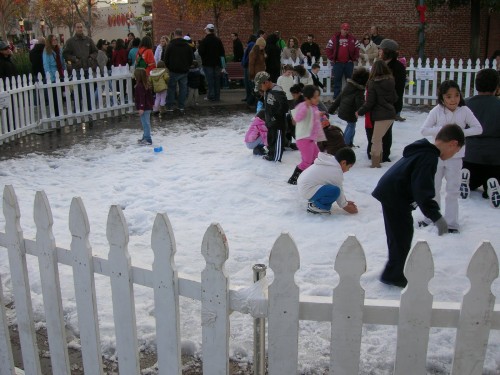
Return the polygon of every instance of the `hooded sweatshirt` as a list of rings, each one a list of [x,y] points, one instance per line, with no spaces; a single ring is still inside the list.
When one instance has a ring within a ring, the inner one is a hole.
[[[163,91],[167,90],[167,86],[169,78],[169,76],[168,72],[166,68],[155,68],[151,70],[151,71],[149,79],[153,89],[154,94],[155,93],[159,93]]]
[[[380,179],[372,195],[384,205],[393,208],[401,208],[401,210],[413,210],[418,206],[421,210],[423,214],[434,222],[441,218],[441,214],[437,202],[433,199],[435,195],[435,186],[434,179],[440,154],[440,150],[426,139],[421,139],[405,147],[402,158],[387,171]]]
[[[343,191],[343,172],[340,165],[334,156],[326,153],[320,152],[312,165],[301,173],[297,181],[297,185],[299,193],[302,197],[309,200],[323,185],[332,185],[340,188],[340,195],[336,201],[339,207],[343,208],[348,204]]]

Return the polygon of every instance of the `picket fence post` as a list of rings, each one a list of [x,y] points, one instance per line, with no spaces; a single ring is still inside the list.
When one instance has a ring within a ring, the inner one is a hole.
[[[52,371],[56,374],[66,374],[70,373],[69,359],[68,355],[63,312],[58,263],[55,253],[56,246],[52,230],[53,224],[53,219],[51,209],[46,194],[42,191],[37,191],[35,196],[34,211],[34,219],[36,227],[36,245],[41,255],[38,258],[45,314],[45,318],[47,326],[47,332],[51,356]]]
[[[17,322],[18,326],[25,373],[28,375],[41,375],[41,369],[34,325],[30,288],[26,259],[26,251],[24,245],[23,233],[20,224],[20,211],[17,198],[14,190],[11,185],[5,185],[3,193],[3,210],[6,222],[5,227],[9,262],[16,309]]]
[[[171,224],[166,214],[157,214],[153,227],[151,244],[154,254],[154,260],[152,265],[154,285],[154,312],[156,323],[157,333],[156,337],[157,349],[158,367],[160,375],[167,375],[172,374],[181,375],[182,368],[180,344],[181,340],[180,329],[178,276],[174,258],[176,251],[176,246],[175,239]]]
[[[135,307],[131,269],[131,261],[128,249],[129,236],[127,224],[121,208],[116,205],[112,205],[109,211],[106,232],[107,238],[110,246],[110,250],[108,255],[112,293],[113,311],[115,326],[116,343],[120,375],[136,375],[140,373],[140,368],[138,352]]]
[[[336,258],[334,268],[339,275],[339,283],[333,292],[332,305],[330,355],[330,374],[341,375],[357,374],[359,370],[360,354],[363,319],[363,309],[365,292],[360,283],[360,278],[366,271],[366,260],[363,248],[355,236],[350,235],[344,242],[340,248]]]
[[[268,373],[274,375],[287,375],[296,374],[298,362],[298,340],[299,318],[299,287],[295,284],[294,276],[300,266],[299,252],[291,236],[287,233],[282,233],[275,242],[271,251],[269,265],[274,273],[274,279],[268,290],[269,294],[268,301]]]
[[[401,295],[397,333],[397,344],[396,357],[394,369],[394,374],[426,374],[426,363],[429,334],[431,322],[433,297],[428,288],[429,282],[434,275],[434,266],[431,252],[427,243],[423,241],[419,241],[410,252],[407,259],[404,270],[404,274],[408,281],[408,285],[403,291]]]
[[[206,266],[201,275],[202,294],[201,292],[202,316],[201,318],[202,324],[203,374],[229,374],[229,279],[225,271],[225,262],[228,260],[229,250],[226,236],[219,224],[211,224],[204,235],[202,243],[201,252],[206,262]]]
[[[484,362],[491,324],[492,313],[494,308],[495,298],[491,291],[492,282],[499,276],[499,263],[498,258],[490,242],[484,241],[474,253],[467,269],[467,276],[470,281],[470,287],[463,299],[455,343],[455,348],[451,375],[467,374],[472,375],[482,375]]]
[[[15,370],[10,337],[9,327],[6,314],[4,297],[1,276],[0,278],[0,365],[0,375],[15,375]]]
[[[100,347],[100,338],[98,320],[94,268],[92,257],[92,249],[89,242],[90,227],[88,217],[83,203],[80,197],[76,197],[72,199],[69,215],[69,228],[72,236],[71,245],[73,276],[75,291],[75,296],[80,334],[80,341],[82,349],[83,368],[86,373],[99,375],[103,375],[102,357]]]

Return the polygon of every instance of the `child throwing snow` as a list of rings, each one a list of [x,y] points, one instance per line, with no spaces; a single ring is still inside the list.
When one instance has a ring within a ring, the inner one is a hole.
[[[307,211],[314,214],[330,214],[332,204],[336,201],[338,205],[348,213],[353,214],[358,212],[357,206],[354,202],[346,200],[343,190],[343,173],[347,172],[354,164],[356,160],[355,154],[352,149],[346,147],[339,150],[334,156],[326,153],[319,153],[317,158],[312,165],[299,176],[297,184],[300,195],[308,201]]]
[[[151,88],[150,88],[145,68],[136,68],[134,72],[134,77],[136,81],[135,90],[135,104],[138,111],[143,129],[143,137],[137,141],[139,144],[148,145],[152,144],[151,132],[150,117],[153,106],[153,98]]]
[[[456,124],[462,128],[465,136],[478,135],[482,133],[482,129],[481,125],[470,109],[466,106],[459,87],[455,81],[450,80],[441,82],[438,92],[438,105],[430,111],[421,129],[421,133],[425,136],[435,136],[445,124]],[[458,199],[460,192],[462,160],[465,154],[465,147],[464,147],[451,158],[447,160],[439,160],[435,177],[435,199],[439,206],[441,206],[441,189],[443,177],[446,179],[445,217],[450,233],[459,233],[458,214],[459,210],[458,203]],[[432,223],[431,219],[427,218],[419,223],[419,226],[427,226]]]
[[[265,114],[264,110],[260,110],[253,119],[247,132],[245,136],[245,141],[246,145],[249,149],[253,149],[253,155],[265,155],[266,153],[264,147],[267,146],[267,128],[265,122]]]
[[[150,74],[149,81],[155,95],[155,101],[153,107],[153,115],[157,115],[161,112],[162,114],[166,112],[165,104],[166,104],[167,91],[169,76],[166,66],[164,61],[159,61],[156,68],[152,69]]]
[[[288,181],[289,184],[296,185],[298,176],[313,163],[319,153],[319,149],[316,142],[321,141],[326,139],[321,125],[321,114],[317,107],[320,100],[320,91],[316,86],[308,85],[303,88],[303,94],[305,101],[296,106],[292,111],[292,115],[295,126],[295,134],[296,144],[301,154],[302,161],[295,169]]]
[[[369,75],[368,71],[364,67],[359,67],[355,69],[351,79],[347,79],[347,83],[341,93],[332,104],[328,111],[332,115],[338,108],[338,114],[339,118],[347,122],[347,125],[344,132],[344,141],[347,146],[352,147],[354,138],[357,119],[356,112],[364,103],[364,96],[365,88]]]

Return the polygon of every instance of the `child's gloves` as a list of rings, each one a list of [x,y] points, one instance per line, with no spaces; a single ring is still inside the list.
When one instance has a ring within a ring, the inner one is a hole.
[[[438,228],[438,235],[440,236],[444,234],[448,233],[448,226],[446,220],[442,217],[439,219],[434,223],[437,228]]]

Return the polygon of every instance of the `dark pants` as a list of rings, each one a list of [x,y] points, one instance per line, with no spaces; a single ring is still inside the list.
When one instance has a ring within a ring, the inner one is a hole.
[[[209,100],[214,101],[220,101],[221,76],[221,67],[213,67],[203,66],[203,68],[207,82],[208,88],[208,92],[207,96]]]
[[[351,78],[353,73],[354,65],[352,61],[344,63],[338,62],[334,63],[333,67],[334,83],[334,99],[340,94],[342,87],[342,82],[344,75],[346,79]]]
[[[385,134],[382,138],[382,161],[388,161],[390,155],[390,151],[392,144],[392,131],[393,125],[391,125]],[[371,159],[371,150],[372,144],[371,142],[373,134],[373,128],[365,128],[368,142],[367,147],[367,151],[368,159]]]
[[[410,250],[414,231],[413,226],[413,220],[411,207],[392,207],[382,204],[383,213],[388,249],[388,261],[382,274],[381,279],[391,282],[397,282],[406,281],[403,272],[406,259]]]
[[[465,161],[463,163],[463,168],[467,168],[470,172],[470,177],[469,186],[471,190],[474,190],[481,186],[483,186],[484,191],[487,192],[487,180],[490,178],[496,178],[499,183],[500,181],[500,165],[488,165],[472,163]]]
[[[283,149],[283,130],[273,127],[269,127],[267,135],[268,147],[268,155],[272,160],[281,162],[282,155]]]

